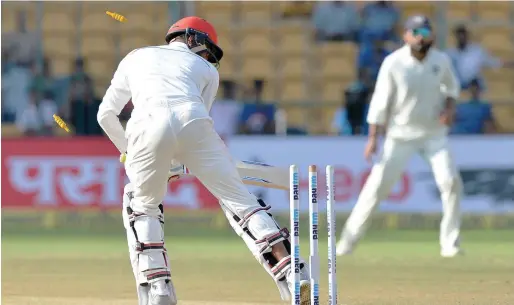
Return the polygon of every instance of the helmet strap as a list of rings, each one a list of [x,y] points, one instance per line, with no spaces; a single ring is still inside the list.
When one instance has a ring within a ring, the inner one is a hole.
[[[218,60],[207,46],[206,41],[207,43],[207,35],[201,32],[196,31],[188,28],[185,34],[186,43],[192,52],[198,54],[205,51],[209,53],[210,57],[214,58],[217,63],[211,63],[218,69],[220,65]]]
[[[199,45],[191,48],[190,49],[192,52],[197,53],[201,52],[205,50],[207,50],[207,49],[206,45]]]

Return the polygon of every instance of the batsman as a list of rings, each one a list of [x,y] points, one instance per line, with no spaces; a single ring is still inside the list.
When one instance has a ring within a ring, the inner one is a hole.
[[[288,231],[277,224],[269,212],[270,207],[250,193],[244,185],[235,165],[223,142],[214,129],[212,120],[209,115],[219,84],[218,66],[223,56],[214,27],[206,20],[196,17],[186,17],[171,25],[165,37],[166,45],[145,47],[132,51],[121,61],[99,108],[98,122],[119,151],[126,154],[125,169],[130,182],[124,189],[124,222],[126,227],[131,261],[136,280],[139,305],[177,305],[177,297],[172,280],[172,274],[164,241],[162,202],[166,192],[170,165],[175,162],[185,165],[218,200],[231,225],[253,254],[275,281],[284,300],[290,299],[292,287],[290,246]],[[301,305],[310,304],[310,287],[307,264],[302,261]],[[133,112],[125,131],[117,117],[131,98],[134,106]]]

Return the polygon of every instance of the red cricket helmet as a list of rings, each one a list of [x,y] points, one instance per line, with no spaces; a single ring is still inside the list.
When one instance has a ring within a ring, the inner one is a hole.
[[[214,64],[217,64],[223,56],[223,51],[218,45],[218,39],[216,31],[210,23],[204,19],[194,16],[186,17],[178,21],[170,27],[165,38],[166,42],[168,43],[174,38],[183,34],[190,35],[195,37],[196,45],[194,46],[190,46],[191,50],[196,53],[206,50],[210,53],[208,61]]]

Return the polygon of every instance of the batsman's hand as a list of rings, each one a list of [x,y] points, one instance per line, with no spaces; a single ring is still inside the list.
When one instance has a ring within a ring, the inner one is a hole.
[[[374,156],[377,150],[377,141],[376,137],[370,137],[366,145],[364,153],[365,159],[369,162],[373,161],[372,160],[373,154]]]
[[[187,173],[187,169],[184,165],[177,163],[174,161],[172,161],[172,165],[168,173],[168,182],[171,182],[180,179],[181,176]]]
[[[123,153],[121,154],[119,159],[121,163],[125,163],[126,159],[126,153]]]

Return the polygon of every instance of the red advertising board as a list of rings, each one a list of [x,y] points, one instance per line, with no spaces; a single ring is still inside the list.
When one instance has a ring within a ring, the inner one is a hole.
[[[83,208],[120,208],[123,188],[128,181],[124,173],[123,165],[119,161],[119,153],[107,138],[101,137],[76,138],[42,138],[2,139],[2,151],[1,155],[2,169],[1,192],[2,208],[68,208],[72,209]],[[218,208],[217,200],[208,192],[198,180],[192,177],[185,177],[170,185],[164,201],[165,206],[186,209],[214,209]]]

